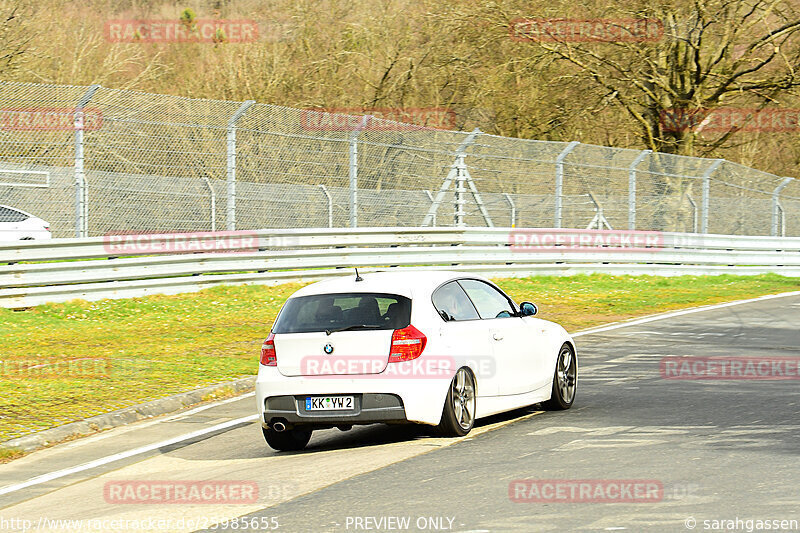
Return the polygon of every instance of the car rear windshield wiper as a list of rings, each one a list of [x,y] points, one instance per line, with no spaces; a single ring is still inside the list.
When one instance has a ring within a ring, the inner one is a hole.
[[[383,327],[378,325],[366,325],[356,324],[345,327],[336,329],[326,329],[325,331],[328,336],[336,332],[347,331],[351,330],[364,329],[374,329]]]

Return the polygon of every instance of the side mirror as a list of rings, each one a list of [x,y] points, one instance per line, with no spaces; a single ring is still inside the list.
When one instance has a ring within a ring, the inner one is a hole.
[[[523,316],[533,316],[537,314],[538,310],[537,306],[530,302],[523,302],[520,306],[520,311]]]

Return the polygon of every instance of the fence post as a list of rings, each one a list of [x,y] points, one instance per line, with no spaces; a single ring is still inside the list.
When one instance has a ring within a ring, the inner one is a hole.
[[[91,85],[80,99],[76,107],[74,115],[75,141],[74,163],[75,183],[75,237],[88,237],[88,198],[87,187],[85,178],[84,157],[84,129],[85,121],[84,108],[88,103],[100,87],[100,85]]]
[[[692,232],[697,234],[698,230],[698,212],[697,205],[692,196],[687,193],[686,196],[689,202],[692,207],[693,213],[692,218],[693,222],[692,227],[693,228]]]
[[[466,136],[455,152],[456,157],[455,161],[451,165],[447,175],[444,180],[427,213],[422,223],[422,226],[427,226],[435,219],[437,210],[452,182],[456,178],[459,171],[459,162],[464,163],[463,155],[478,135],[482,133],[480,129],[476,128]]]
[[[216,231],[216,194],[214,189],[210,181],[206,176],[202,176],[202,180],[203,179],[209,191],[210,195],[210,213],[211,231],[214,232]]]
[[[716,159],[702,175],[702,210],[701,233],[704,234],[708,234],[709,201],[710,189],[710,176],[720,165],[725,160],[721,159]]]
[[[774,189],[772,196],[772,213],[771,236],[778,236],[778,230],[781,206],[780,205],[779,198],[780,192],[795,178],[787,177]],[[782,232],[785,232],[785,228],[782,228]]]
[[[511,196],[507,193],[503,193],[503,195],[510,207],[510,215],[511,227],[515,229],[516,221],[516,207],[514,202]]]
[[[326,186],[322,184],[318,185],[321,189],[327,200],[328,222],[328,228],[333,228],[333,209],[332,198],[328,191]]]
[[[350,133],[349,142],[349,224],[351,228],[356,228],[358,224],[357,215],[357,196],[358,154],[357,146],[359,130],[356,130]]]
[[[358,226],[358,218],[357,214],[358,204],[357,194],[358,164],[358,134],[366,127],[368,123],[373,117],[372,115],[366,115],[362,117],[360,125],[350,133],[349,140],[349,193],[350,215],[349,214],[350,227],[355,228]]]
[[[431,190],[424,190],[424,191],[428,198],[431,202],[433,205],[434,199],[430,191]],[[436,214],[434,211],[432,218],[432,226],[436,227]]]
[[[558,156],[555,161],[556,167],[555,196],[555,215],[554,228],[561,228],[562,222],[563,190],[563,161],[567,156],[576,146],[580,144],[578,141],[571,141]]]
[[[464,154],[462,153],[457,156],[456,179],[454,222],[454,226],[461,227],[465,226],[464,215],[465,217],[464,206],[466,202],[465,197],[466,190],[465,185],[466,180]]]
[[[227,174],[226,178],[227,192],[226,226],[228,231],[235,231],[236,227],[236,122],[256,101],[249,100],[242,103],[235,113],[230,118],[227,125],[227,160],[226,164]]]
[[[636,169],[643,159],[653,152],[650,150],[642,150],[633,161],[629,167],[629,184],[628,207],[628,226],[630,230],[635,230],[636,222]]]

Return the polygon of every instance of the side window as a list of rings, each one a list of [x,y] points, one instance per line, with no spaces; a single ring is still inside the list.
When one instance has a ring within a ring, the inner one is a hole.
[[[481,318],[485,319],[511,317],[515,315],[516,311],[505,295],[489,284],[476,280],[458,280],[476,307]]]
[[[479,315],[462,288],[457,282],[449,282],[438,289],[434,292],[432,298],[433,304],[439,314],[447,320],[470,320],[479,319]]]
[[[0,207],[0,222],[20,222],[26,220],[28,216],[16,210],[4,207]]]

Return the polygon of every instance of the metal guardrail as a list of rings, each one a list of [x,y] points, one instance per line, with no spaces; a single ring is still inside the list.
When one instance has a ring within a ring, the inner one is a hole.
[[[585,230],[486,228],[422,228],[295,229],[187,234],[133,235],[42,241],[0,243],[0,307],[21,308],[79,298],[91,300],[189,292],[220,284],[267,284],[293,280],[309,280],[345,274],[347,268],[357,267],[366,272],[391,268],[424,268],[468,271],[493,276],[556,275],[597,272],[623,274],[679,275],[776,273],[800,277],[800,237],[786,238],[675,233]],[[586,238],[603,242],[614,236],[647,236],[649,245],[634,247],[592,244],[573,247],[567,244],[534,247],[524,244],[526,237],[535,236],[543,243],[559,235]]]

